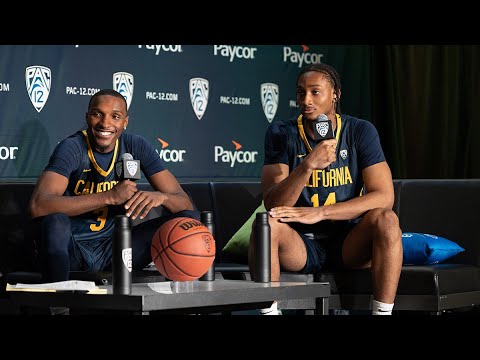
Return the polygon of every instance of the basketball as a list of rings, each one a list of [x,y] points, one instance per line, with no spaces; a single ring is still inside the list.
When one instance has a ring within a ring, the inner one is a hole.
[[[206,273],[214,261],[215,255],[215,242],[213,237],[206,226],[201,222],[192,218],[184,217],[178,217],[167,221],[158,228],[152,238],[151,251],[152,260],[158,271],[168,279],[175,281],[191,281],[197,279]]]

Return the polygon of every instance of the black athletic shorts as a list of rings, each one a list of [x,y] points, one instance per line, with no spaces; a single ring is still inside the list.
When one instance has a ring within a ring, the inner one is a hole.
[[[335,221],[331,229],[328,233],[304,233],[297,231],[305,243],[307,252],[307,260],[304,268],[299,272],[309,274],[319,273],[321,270],[334,269],[344,269],[345,267],[342,256],[342,249],[345,238],[350,232],[354,226],[358,223],[359,219],[356,221]]]

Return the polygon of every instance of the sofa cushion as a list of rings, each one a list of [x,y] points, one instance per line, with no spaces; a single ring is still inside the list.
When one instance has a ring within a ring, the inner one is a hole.
[[[181,183],[181,185],[184,190],[189,196],[196,210],[201,211],[213,211],[213,206],[211,198],[211,191],[210,187],[211,187],[209,182],[201,182],[197,183]]]
[[[216,263],[232,261],[233,262],[240,262],[244,263],[246,258],[239,258],[222,252],[222,250],[231,237],[238,231],[262,201],[262,194],[260,182],[212,182],[211,184],[215,230],[215,237],[217,252]]]
[[[435,235],[418,233],[405,232],[402,234],[403,256],[403,264],[408,265],[418,265],[435,264],[444,261],[465,250],[453,241]]]
[[[434,234],[455,242],[466,250],[459,253],[450,259],[449,263],[475,264],[480,267],[480,241],[478,241],[478,220],[477,199],[480,199],[480,179],[425,180],[416,179],[414,180],[402,180],[400,192],[400,226],[403,232],[412,232]]]
[[[223,249],[223,252],[239,256],[247,256],[250,242],[250,237],[252,229],[252,225],[255,219],[257,212],[265,212],[266,210],[263,201],[260,205],[240,228],[230,239],[227,243]]]
[[[480,291],[480,267],[470,265],[456,264],[436,264],[434,265],[411,266],[403,265],[397,291],[397,295],[435,295],[450,294]],[[371,271],[367,269],[362,270],[349,270],[334,272],[324,272],[315,276],[315,281],[325,282],[330,282],[332,294],[372,294],[372,288]]]
[[[182,183],[181,185],[183,189],[187,194],[190,198],[193,204],[194,209],[201,211],[212,211],[212,205],[210,193],[210,186],[208,182],[201,183]],[[132,225],[137,225],[141,223],[170,213],[167,209],[162,206],[160,206],[150,210],[149,214],[143,219],[138,218],[132,221]],[[137,183],[137,189],[145,191],[153,191],[153,189],[149,183]]]
[[[0,187],[0,227],[2,230],[0,237],[0,274],[15,271],[30,271],[33,269],[34,255],[34,242],[35,232],[28,214],[28,206],[30,198],[35,186],[35,183],[2,183]]]

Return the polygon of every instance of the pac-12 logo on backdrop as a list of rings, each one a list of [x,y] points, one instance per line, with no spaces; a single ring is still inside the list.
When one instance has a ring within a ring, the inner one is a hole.
[[[206,110],[208,104],[209,88],[209,81],[203,78],[192,78],[189,82],[189,89],[190,97],[193,109],[196,115],[199,120],[202,118]]]
[[[261,85],[261,98],[263,110],[266,117],[269,122],[272,121],[276,113],[278,107],[279,95],[279,88],[277,84],[271,83],[265,83]]]
[[[118,92],[123,95],[126,100],[127,104],[127,111],[130,106],[133,97],[134,85],[134,78],[132,74],[125,72],[117,72],[113,74],[113,88]]]
[[[44,66],[40,66],[36,65],[27,67],[25,73],[26,88],[30,99],[37,112],[41,111],[46,103],[50,92],[51,86],[51,70]]]

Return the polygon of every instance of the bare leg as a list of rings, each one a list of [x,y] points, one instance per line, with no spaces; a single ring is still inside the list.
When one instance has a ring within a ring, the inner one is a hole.
[[[307,256],[305,244],[300,236],[288,224],[282,223],[269,217],[269,222],[271,229],[271,281],[280,281],[280,268],[290,271],[300,271],[305,265]],[[248,259],[251,277],[254,279],[254,241],[253,226],[250,241],[249,254]],[[255,221],[253,225],[255,227]]]
[[[353,269],[371,267],[372,272],[373,294],[374,299],[381,302],[389,304],[393,304],[394,302],[401,270],[402,266],[403,252],[401,237],[401,233],[398,218],[392,210],[386,209],[373,209],[366,214],[359,224],[357,224],[347,237],[343,246],[342,254],[346,266]]]

